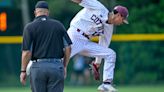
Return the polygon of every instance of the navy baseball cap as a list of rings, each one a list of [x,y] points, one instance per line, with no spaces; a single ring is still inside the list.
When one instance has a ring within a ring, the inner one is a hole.
[[[49,9],[48,4],[46,1],[38,1],[36,5],[35,4],[35,8],[42,8]]]
[[[115,10],[119,13],[120,13],[123,18],[124,16],[124,18],[123,22],[127,24],[129,24],[129,21],[128,23],[127,19],[129,15],[128,9],[126,7],[119,5],[117,6],[115,6],[114,9]]]

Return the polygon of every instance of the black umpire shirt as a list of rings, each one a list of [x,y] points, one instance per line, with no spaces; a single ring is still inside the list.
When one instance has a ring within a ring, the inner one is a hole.
[[[52,19],[49,18],[49,17],[42,15],[44,16],[39,16],[34,19],[34,21],[26,25],[23,32],[23,37],[22,50],[24,51],[28,50],[32,51],[32,56],[31,60],[33,60],[45,58],[54,58],[59,59],[63,58],[64,54],[64,52],[63,51],[65,46],[72,44],[72,43],[69,37],[63,24],[56,20]]]

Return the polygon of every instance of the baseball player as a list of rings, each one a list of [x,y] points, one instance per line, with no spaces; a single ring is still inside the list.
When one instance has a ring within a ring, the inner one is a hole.
[[[118,91],[111,85],[113,79],[115,63],[116,59],[116,54],[112,49],[108,48],[108,47],[110,43],[113,31],[113,26],[116,25],[120,25],[124,23],[128,24],[128,21],[126,20],[128,16],[128,11],[126,7],[122,6],[115,6],[112,12],[109,12],[107,8],[97,0],[71,0],[76,3],[77,3],[84,8],[83,9],[79,11],[76,15],[72,20],[70,24],[70,26],[68,30],[68,34],[70,37],[73,43],[71,46],[72,48],[71,57],[78,53],[82,54],[83,55],[92,57],[96,57],[96,60],[91,66],[94,72],[95,78],[97,80],[99,80],[99,68],[101,61],[102,57],[104,59],[103,78],[103,82],[98,88],[99,91],[102,92],[114,92]],[[99,36],[99,42],[97,43],[91,41],[90,38],[95,36]]]

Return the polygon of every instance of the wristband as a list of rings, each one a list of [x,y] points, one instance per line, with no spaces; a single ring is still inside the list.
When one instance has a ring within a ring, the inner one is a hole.
[[[26,70],[22,70],[20,71],[26,73]]]

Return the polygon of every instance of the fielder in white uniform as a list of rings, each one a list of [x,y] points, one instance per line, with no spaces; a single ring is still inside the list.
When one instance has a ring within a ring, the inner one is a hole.
[[[103,58],[105,62],[104,61],[103,76],[103,82],[98,88],[99,91],[102,92],[116,92],[116,88],[112,87],[111,83],[113,79],[115,63],[116,59],[116,54],[112,49],[108,48],[108,47],[110,43],[113,32],[113,25],[119,25],[124,23],[128,24],[128,21],[126,20],[128,16],[128,11],[126,7],[120,6],[116,6],[112,12],[109,12],[107,8],[97,0],[71,0],[76,3],[85,8],[81,9],[72,20],[70,24],[70,28],[68,30],[68,34],[73,42],[72,47],[71,57],[78,53],[82,54],[83,55],[92,57],[96,57],[96,61],[92,64],[96,65],[97,69],[100,65],[102,57]],[[99,42],[98,44],[94,42],[90,41],[90,38],[94,36],[99,36]]]

